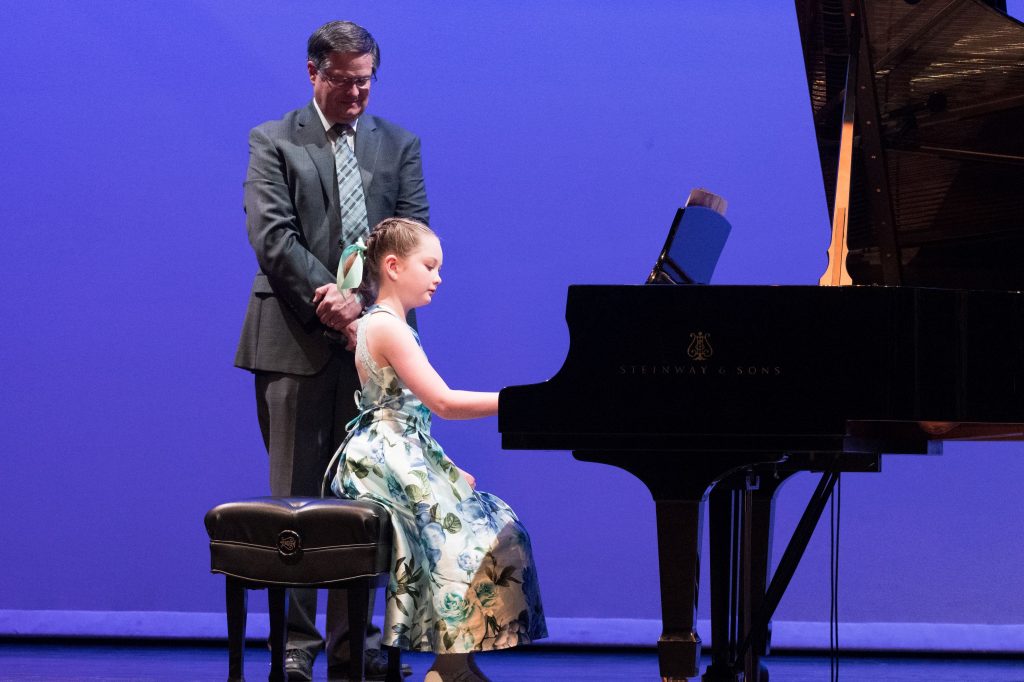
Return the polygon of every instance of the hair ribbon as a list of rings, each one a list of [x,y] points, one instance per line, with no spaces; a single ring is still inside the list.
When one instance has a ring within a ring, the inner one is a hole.
[[[354,289],[358,288],[362,282],[366,246],[361,236],[356,242],[346,247],[343,251],[339,262],[337,276],[337,285],[339,290]],[[346,260],[355,255],[349,268],[345,271]]]

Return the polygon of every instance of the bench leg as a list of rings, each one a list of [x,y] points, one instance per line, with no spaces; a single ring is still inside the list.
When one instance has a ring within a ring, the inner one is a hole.
[[[285,671],[285,654],[287,634],[287,590],[282,587],[268,587],[268,597],[271,657],[271,664],[269,682],[283,682],[287,679]]]
[[[387,651],[388,659],[388,667],[385,682],[403,682],[403,678],[401,672],[401,650],[395,647],[381,647]]]
[[[247,591],[242,582],[229,576],[226,580],[226,606],[228,633],[229,665],[229,682],[244,682],[244,653],[247,611]]]
[[[349,681],[364,680],[365,641],[368,622],[369,594],[369,580],[361,580],[355,585],[348,588],[349,644],[350,655],[349,672]]]

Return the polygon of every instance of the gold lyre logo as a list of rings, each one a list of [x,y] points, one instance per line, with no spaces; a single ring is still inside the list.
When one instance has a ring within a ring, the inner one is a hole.
[[[690,333],[691,342],[687,349],[687,354],[690,359],[697,361],[704,361],[711,357],[713,353],[713,349],[710,343],[710,334],[702,332]]]

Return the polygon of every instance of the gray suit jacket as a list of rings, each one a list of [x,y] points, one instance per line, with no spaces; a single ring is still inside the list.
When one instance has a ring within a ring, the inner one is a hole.
[[[316,288],[335,279],[340,252],[341,225],[334,155],[329,140],[312,103],[285,115],[282,119],[264,123],[250,131],[250,159],[244,187],[245,212],[249,238],[260,268],[254,280],[234,365],[248,370],[313,375],[325,365],[333,351],[311,303]],[[362,115],[357,126],[355,151],[362,177],[370,228],[385,217],[401,216],[428,222],[428,208],[422,171],[419,138],[379,117]]]

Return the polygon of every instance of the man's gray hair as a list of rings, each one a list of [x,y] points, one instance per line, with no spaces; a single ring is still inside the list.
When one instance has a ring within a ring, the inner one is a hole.
[[[375,75],[380,62],[379,46],[370,33],[362,27],[352,22],[346,21],[332,21],[320,27],[309,38],[307,49],[307,55],[318,71],[329,66],[329,54],[333,52],[369,54],[373,57],[373,71]]]

